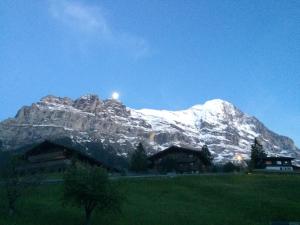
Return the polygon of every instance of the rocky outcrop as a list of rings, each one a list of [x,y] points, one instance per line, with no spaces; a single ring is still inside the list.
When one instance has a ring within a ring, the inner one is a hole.
[[[147,147],[148,153],[159,151],[171,145],[182,145],[200,149],[206,143],[214,155],[216,161],[234,160],[237,154],[249,159],[250,147],[255,137],[259,137],[269,155],[276,154],[300,158],[299,150],[290,138],[279,135],[269,130],[257,119],[242,112],[230,103],[219,99],[208,101],[204,104],[194,106],[186,110],[178,111],[155,110],[147,109],[136,110],[127,107],[120,102],[112,99],[102,101],[97,95],[86,95],[74,100],[65,97],[47,96],[32,105],[22,107],[14,118],[6,120],[0,123],[0,142],[3,149],[15,149],[23,145],[47,139],[70,137],[74,142],[82,144],[94,142],[100,142],[114,146],[119,154],[126,156],[138,142],[143,142]]]

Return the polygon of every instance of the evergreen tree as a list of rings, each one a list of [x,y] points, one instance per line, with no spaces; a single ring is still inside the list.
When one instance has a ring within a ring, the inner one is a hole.
[[[204,145],[201,150],[201,154],[202,160],[204,165],[207,166],[207,167],[212,165],[213,157],[210,152],[207,145]]]
[[[9,164],[11,156],[11,155],[8,151],[4,151],[0,149],[0,171],[3,171],[3,169],[7,168]]]
[[[255,144],[251,145],[251,164],[250,162],[251,169],[260,168],[264,167],[263,166],[263,158],[265,158],[267,156],[264,150],[262,145],[259,142],[257,138],[254,139],[254,143]]]
[[[132,171],[139,172],[143,172],[147,170],[148,165],[147,156],[144,148],[142,144],[140,142],[136,149],[131,156],[130,163],[130,168]]]
[[[3,149],[3,142],[4,141],[0,140],[0,151],[4,150]]]

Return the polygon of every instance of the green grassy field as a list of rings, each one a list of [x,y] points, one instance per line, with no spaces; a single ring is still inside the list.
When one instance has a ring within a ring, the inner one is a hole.
[[[196,176],[171,178],[125,179],[118,181],[121,189],[126,194],[127,199],[123,206],[123,211],[121,215],[94,213],[92,224],[97,225],[103,224],[110,225],[120,224],[125,225],[190,225],[194,224],[213,225],[267,225],[271,220],[300,221],[300,176],[286,175],[228,175],[224,176]],[[18,204],[18,214],[11,219],[7,215],[3,191],[1,192],[0,213],[0,225],[78,225],[83,224],[83,210],[62,206],[61,200],[61,185],[42,186],[23,197]]]

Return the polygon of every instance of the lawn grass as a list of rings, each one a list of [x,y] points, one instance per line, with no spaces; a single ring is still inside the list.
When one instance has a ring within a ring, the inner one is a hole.
[[[252,175],[204,176],[193,176],[169,178],[125,179],[117,181],[120,189],[125,193],[127,199],[123,206],[123,211],[121,215],[114,215],[106,213],[94,213],[92,224],[97,225],[103,224],[108,225],[188,225],[266,225],[273,221],[300,221],[300,176],[286,175]],[[7,216],[3,192],[1,190],[0,215],[0,225],[83,225],[83,210],[67,207],[63,207],[60,200],[62,185],[46,185],[40,187],[36,190],[26,194],[18,203],[18,214],[12,218]]]

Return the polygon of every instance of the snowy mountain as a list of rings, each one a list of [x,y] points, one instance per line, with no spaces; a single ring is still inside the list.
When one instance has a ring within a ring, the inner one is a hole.
[[[276,155],[291,156],[300,159],[300,152],[291,139],[277,134],[269,130],[257,119],[242,112],[230,103],[219,99],[208,101],[201,105],[196,105],[185,110],[175,111],[144,109],[139,110],[128,108],[120,102],[115,100],[101,100],[95,95],[87,95],[75,100],[51,96],[47,96],[30,106],[25,106],[20,109],[15,118],[8,119],[0,123],[0,143],[3,149],[15,149],[23,145],[47,139],[55,139],[65,137],[71,138],[74,142],[82,144],[93,142],[100,142],[104,144],[111,145],[117,150],[118,154],[126,156],[138,142],[143,142],[149,154],[163,149],[172,145],[186,146],[199,149],[206,143],[212,152],[217,162],[222,162],[235,159],[239,155],[245,159],[249,159],[250,147],[255,137],[259,137],[269,155]],[[297,159],[294,163],[300,163]]]

